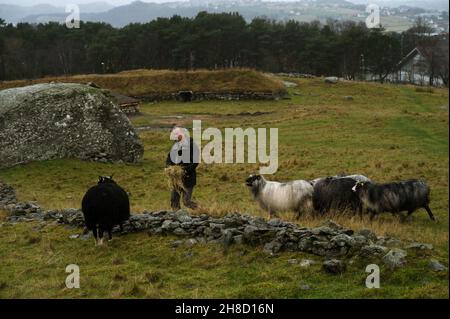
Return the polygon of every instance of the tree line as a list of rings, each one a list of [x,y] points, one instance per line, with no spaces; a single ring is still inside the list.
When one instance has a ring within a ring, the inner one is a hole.
[[[386,32],[382,27],[369,29],[364,24],[349,21],[339,22],[330,20],[325,23],[315,21],[306,23],[297,21],[279,22],[258,17],[247,23],[239,13],[223,13],[217,14],[201,12],[194,18],[179,17],[161,18],[145,23],[134,23],[121,28],[115,28],[108,24],[97,22],[81,22],[79,29],[70,29],[59,23],[34,24],[22,23],[15,25],[5,23],[0,18],[0,80],[35,78],[51,75],[66,75],[92,73],[112,73],[124,70],[143,68],[156,69],[211,69],[235,67],[247,67],[270,72],[294,72],[318,75],[334,75],[356,80],[364,71],[375,74],[382,80],[393,70],[402,57],[420,43],[426,42],[432,29],[419,19],[411,29],[402,33]]]

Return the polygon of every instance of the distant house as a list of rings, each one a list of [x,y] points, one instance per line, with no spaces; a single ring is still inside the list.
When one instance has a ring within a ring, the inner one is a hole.
[[[436,45],[426,47],[422,46],[418,46],[408,53],[398,64],[395,72],[389,75],[389,81],[400,83],[409,83],[417,85],[446,86],[448,85],[448,62],[449,56],[448,37],[446,37],[441,39]]]

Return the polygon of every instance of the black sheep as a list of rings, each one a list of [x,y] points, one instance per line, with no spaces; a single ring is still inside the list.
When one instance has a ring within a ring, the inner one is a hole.
[[[353,211],[353,212],[360,211],[361,206],[359,198],[352,190],[352,188],[355,184],[356,180],[351,178],[328,177],[318,181],[314,186],[313,199],[313,206],[316,211],[322,214],[329,212],[332,213],[336,212]]]
[[[130,216],[130,208],[128,194],[110,177],[100,177],[99,178],[98,184],[90,188],[86,193],[82,201],[82,209],[84,216],[86,227],[90,230],[92,230],[96,244],[103,245],[103,233],[107,230],[110,241],[112,238],[112,230],[115,225],[119,225],[122,232],[122,225]]]
[[[377,214],[383,212],[389,212],[393,214],[397,214],[403,211],[407,211],[409,216],[416,210],[423,207],[427,212],[431,220],[435,220],[435,219],[429,206],[430,198],[429,200],[430,188],[424,181],[413,179],[404,181],[381,184],[379,184],[368,182],[357,182],[353,188],[354,193],[357,194],[361,201],[363,209],[371,215],[371,219]]]

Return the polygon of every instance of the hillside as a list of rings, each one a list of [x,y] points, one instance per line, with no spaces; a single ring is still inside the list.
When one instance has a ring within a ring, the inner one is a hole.
[[[395,216],[383,214],[374,220],[349,216],[302,217],[297,221],[291,213],[282,214],[282,218],[306,227],[321,225],[329,218],[353,230],[370,229],[380,236],[392,236],[401,240],[433,244],[433,249],[409,250],[405,266],[392,271],[381,265],[381,289],[367,289],[364,283],[367,276],[365,265],[349,263],[346,273],[335,276],[327,274],[321,269],[322,258],[307,253],[283,252],[276,256],[267,256],[261,247],[234,245],[228,248],[213,243],[177,246],[173,243],[181,237],[134,233],[116,237],[107,247],[95,247],[92,238],[76,238],[83,230],[59,224],[32,222],[0,226],[0,298],[271,298],[449,298],[448,268],[438,273],[429,268],[429,261],[433,258],[448,267],[449,213],[449,125],[448,90],[438,89],[424,91],[412,86],[383,85],[375,83],[340,82],[335,85],[324,84],[323,79],[288,79],[297,83],[298,87],[288,88],[293,99],[274,101],[208,101],[189,103],[171,101],[141,105],[142,116],[131,118],[145,146],[144,159],[136,165],[106,164],[69,159],[33,163],[0,170],[0,181],[13,185],[20,201],[35,201],[45,209],[78,208],[86,189],[96,183],[98,175],[112,175],[129,192],[133,212],[168,210],[170,194],[163,171],[167,154],[170,148],[169,129],[172,124],[191,126],[193,119],[202,119],[202,128],[216,127],[222,130],[232,127],[277,127],[279,131],[279,170],[267,179],[280,181],[315,178],[344,172],[363,174],[379,182],[416,178],[424,178],[431,187],[431,208],[438,222],[431,222],[424,210],[419,210],[403,223]],[[259,167],[255,164],[201,164],[198,169],[198,183],[193,196],[202,208],[190,213],[223,216],[230,212],[239,212],[255,216],[268,217],[253,200],[244,183],[246,177]],[[65,267],[73,262],[81,266],[81,289],[68,289],[64,287]],[[299,265],[303,259],[315,260],[315,264],[305,268]]]
[[[348,20],[362,22],[367,16],[366,10],[367,1],[363,4],[358,4],[362,1],[329,0],[317,1],[308,0],[298,1],[235,1],[231,3],[227,1],[197,1],[177,1],[169,3],[152,3],[137,1],[112,8],[107,5],[101,5],[80,7],[83,21],[105,22],[117,27],[122,27],[131,23],[144,23],[162,17],[170,17],[174,15],[185,17],[193,17],[203,10],[211,13],[226,12],[239,12],[249,21],[257,17],[264,17],[281,21],[295,20],[305,22],[316,20],[324,22],[329,18],[336,20]],[[422,2],[411,1],[406,5],[402,2],[392,3],[388,2],[382,3],[381,22],[388,30],[402,31],[411,26],[414,18],[424,13],[444,31],[449,23],[438,18],[441,14],[439,10],[448,10],[448,3],[446,8],[439,0],[426,5]],[[0,14],[9,22],[24,22],[35,23],[53,21],[64,22],[66,17],[62,8],[50,7],[46,11],[41,8],[0,5]]]
[[[0,89],[25,86],[38,83],[53,82],[69,82],[84,83],[93,82],[102,88],[111,90],[121,94],[138,97],[155,94],[165,94],[176,93],[181,90],[191,90],[195,92],[213,92],[217,93],[226,92],[257,92],[280,93],[285,91],[282,81],[274,77],[249,69],[232,69],[213,71],[202,70],[196,71],[147,70],[142,69],[121,72],[116,74],[100,74],[78,75],[66,77],[49,77],[32,80],[21,80],[0,82]]]

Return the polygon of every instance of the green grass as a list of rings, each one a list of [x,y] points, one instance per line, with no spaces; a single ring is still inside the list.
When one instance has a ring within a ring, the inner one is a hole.
[[[425,211],[417,211],[406,224],[387,214],[372,222],[334,215],[333,220],[353,229],[370,228],[380,235],[392,235],[406,241],[410,239],[434,244],[435,250],[419,255],[409,253],[407,267],[394,271],[381,268],[381,290],[365,289],[365,265],[354,263],[345,274],[338,276],[327,275],[320,268],[320,258],[300,253],[283,253],[275,258],[265,256],[261,248],[233,247],[227,250],[217,245],[199,245],[192,248],[170,248],[171,237],[134,234],[116,238],[109,247],[95,248],[92,240],[69,239],[70,235],[81,231],[54,225],[42,227],[37,223],[28,223],[0,228],[0,298],[27,297],[176,298],[242,297],[259,298],[448,298],[448,272],[434,273],[426,266],[430,258],[436,258],[448,267],[448,91],[439,89],[428,92],[417,92],[415,87],[351,82],[341,82],[336,85],[325,85],[321,79],[310,80],[298,79],[299,86],[291,89],[292,99],[277,101],[216,101],[185,103],[169,102],[142,105],[142,116],[131,118],[135,126],[153,128],[139,133],[146,149],[143,160],[136,165],[91,163],[72,159],[32,163],[0,171],[0,179],[15,186],[20,200],[34,200],[46,208],[78,207],[86,189],[95,183],[98,175],[111,174],[129,192],[133,211],[169,209],[169,192],[163,171],[165,157],[171,145],[168,128],[174,124],[192,126],[192,119],[202,119],[202,127],[279,127],[279,168],[275,176],[266,176],[272,180],[309,179],[343,172],[364,174],[379,182],[411,178],[425,178],[432,188],[431,208],[439,221],[435,223],[430,221]],[[200,211],[216,215],[237,211],[254,215],[266,216],[251,198],[243,183],[246,176],[258,169],[257,164],[209,165],[201,164],[198,169],[198,185],[193,194],[201,206]],[[69,290],[64,287],[65,265],[75,263],[81,266],[81,290]],[[318,260],[318,264],[306,269],[287,263],[289,258],[310,258]],[[303,217],[298,224],[309,226],[318,225],[325,220]],[[259,116],[242,116],[240,112],[270,112]],[[300,284],[310,284],[311,290],[300,290]],[[293,216],[287,212],[282,218],[293,221]],[[352,102],[343,98],[348,95],[354,96]],[[192,257],[186,256],[186,251],[192,251]]]

